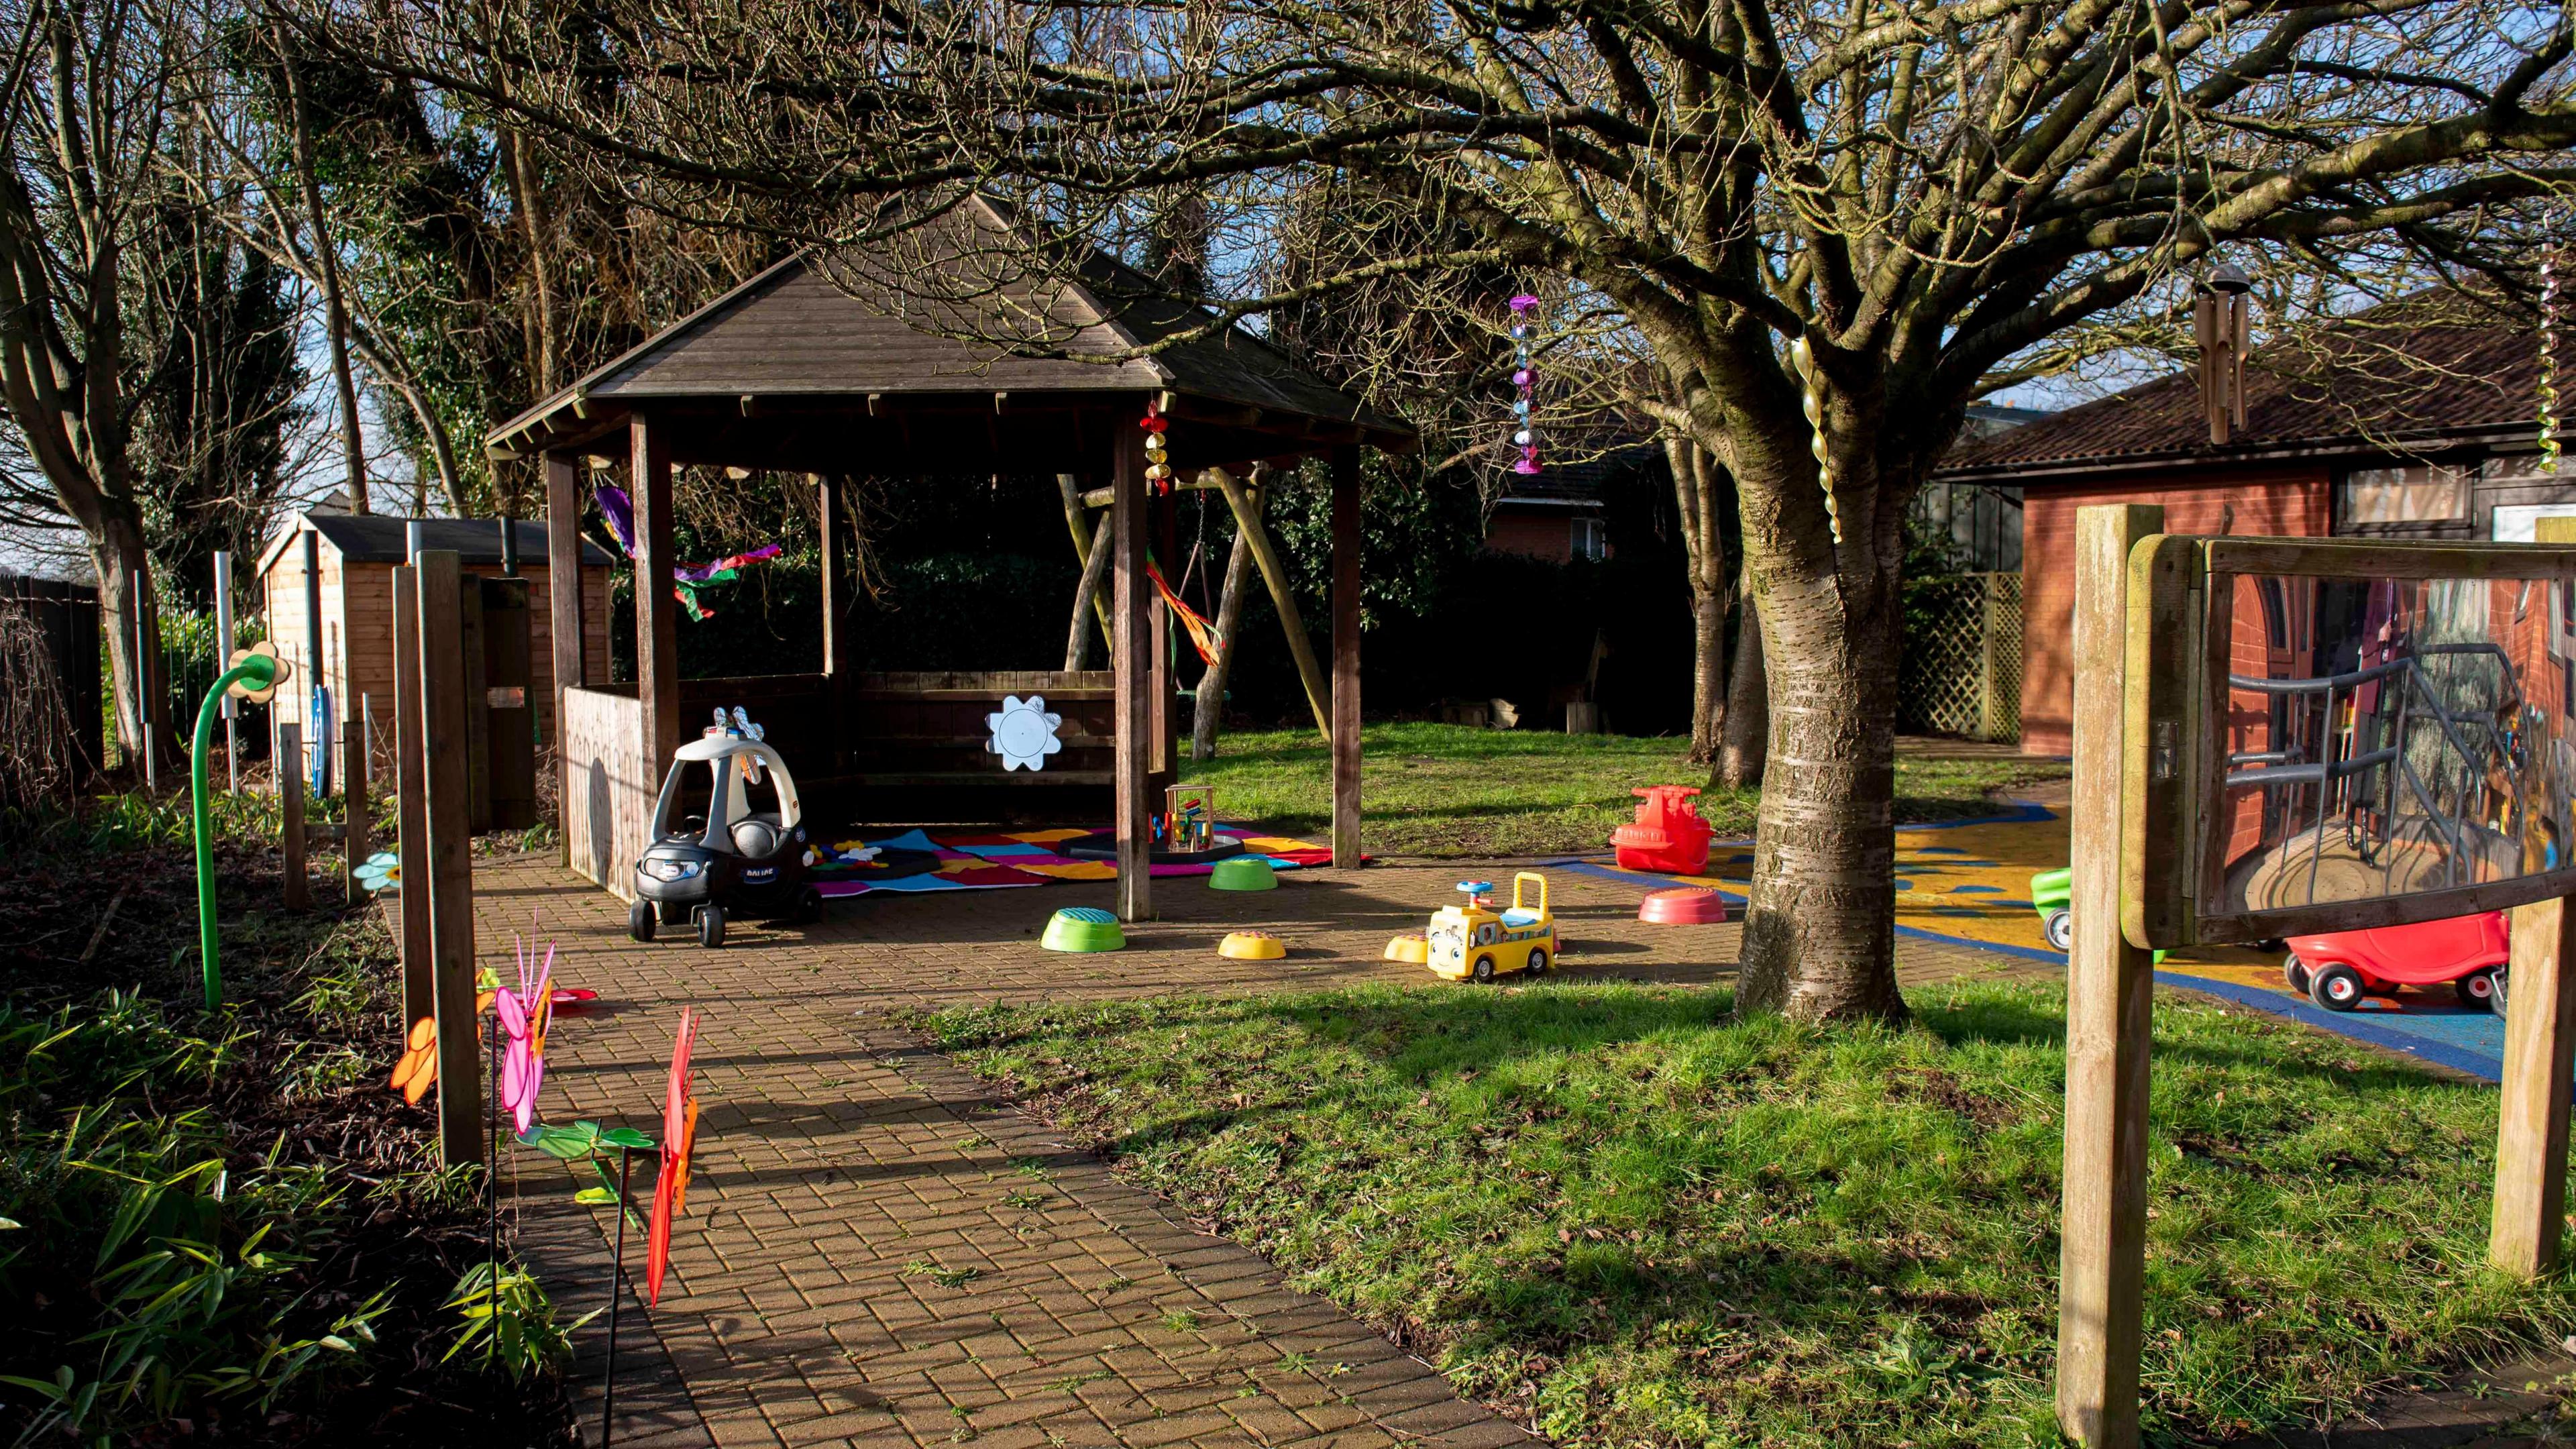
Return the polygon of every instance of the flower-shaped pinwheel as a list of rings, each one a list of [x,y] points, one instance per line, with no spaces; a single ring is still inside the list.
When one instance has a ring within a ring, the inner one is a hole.
[[[517,1132],[524,1137],[533,1127],[537,1095],[542,1083],[544,1039],[551,1015],[550,980],[555,948],[549,945],[541,966],[522,940],[516,944],[519,983],[516,989],[502,987],[495,992],[495,1011],[506,1037],[498,1086],[500,1104],[511,1111]]]
[[[991,735],[986,750],[1002,756],[1006,772],[1015,769],[1042,770],[1045,757],[1060,752],[1062,745],[1056,734],[1062,716],[1046,711],[1044,698],[1033,695],[1024,700],[1007,694],[999,712],[986,716]]]
[[[357,867],[355,875],[360,886],[372,894],[399,890],[401,874],[399,856],[391,851],[373,853]]]
[[[699,1022],[692,1008],[683,1007],[666,1092],[662,1156],[649,1232],[647,1268],[648,1304],[657,1304],[669,1259],[670,1235],[674,1219],[683,1209],[699,1107],[690,1087],[690,1062]]]

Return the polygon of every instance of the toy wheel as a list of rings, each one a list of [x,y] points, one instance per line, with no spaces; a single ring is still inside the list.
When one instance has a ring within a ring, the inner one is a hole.
[[[1534,975],[1545,974],[1550,968],[1552,963],[1548,952],[1543,948],[1533,948],[1529,954],[1527,962],[1527,970]]]
[[[2294,953],[2284,960],[2283,973],[2285,982],[2292,991],[2302,995],[2309,993],[2311,982],[2311,974],[2306,964]]]
[[[1494,960],[1490,954],[1483,954],[1476,957],[1471,968],[1472,978],[1479,983],[1490,983],[1495,979],[1496,971]]]
[[[698,941],[704,949],[719,949],[724,944],[726,924],[725,912],[721,906],[710,904],[701,908],[697,916]]]
[[[632,939],[639,942],[652,942],[656,937],[657,919],[653,903],[639,899],[630,907],[629,928]]]
[[[2476,1009],[2495,1010],[2498,975],[2493,968],[2474,972],[2453,982],[2455,991],[2463,1006]]]
[[[2509,973],[2507,968],[2500,966],[2491,970],[2491,994],[2489,1000],[2489,1008],[2496,1016],[2503,1017],[2507,1015],[2507,1005]]]
[[[818,889],[809,886],[800,893],[792,919],[799,924],[812,924],[820,919],[823,909],[823,898]]]
[[[2331,1011],[2348,1012],[2358,1006],[2366,994],[2364,985],[2358,973],[2350,966],[2338,963],[2331,963],[2313,970],[2308,994],[2316,1004]]]
[[[2257,950],[2267,953],[2283,951],[2287,942],[2281,938],[2262,938],[2252,943]]]
[[[2069,909],[2061,907],[2048,912],[2043,921],[2043,935],[2051,948],[2061,951],[2071,950],[2072,940],[2072,928],[2071,913]]]

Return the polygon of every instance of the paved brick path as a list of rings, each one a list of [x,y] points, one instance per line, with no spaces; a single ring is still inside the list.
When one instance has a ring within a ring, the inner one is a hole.
[[[707,953],[685,935],[645,947],[625,938],[623,906],[539,855],[477,861],[479,932],[486,961],[505,962],[514,929],[559,943],[558,980],[600,990],[601,1008],[558,1025],[544,1113],[622,1121],[654,1132],[677,1007],[701,1008],[699,1158],[662,1305],[622,1331],[618,1443],[642,1445],[1177,1445],[1487,1446],[1531,1442],[1523,1429],[1455,1396],[1436,1372],[1322,1299],[1293,1292],[1250,1250],[1201,1234],[884,1021],[887,1008],[1086,996],[1305,988],[1368,980],[1438,985],[1377,958],[1387,935],[1419,927],[1461,871],[1454,865],[1288,873],[1270,894],[1219,894],[1190,879],[1155,883],[1160,920],[1131,930],[1128,951],[1090,958],[1041,952],[1036,934],[1057,907],[1110,904],[1100,885],[836,901],[814,929],[770,931],[738,924],[726,949]],[[1637,888],[1562,871],[1551,876],[1570,975],[1703,982],[1730,974],[1735,927],[1647,928],[1633,920]],[[551,1161],[521,1153],[524,1242],[568,1308],[598,1306],[607,1253]],[[1908,941],[1907,982],[2013,968],[1995,958]],[[1217,936],[1236,925],[1275,930],[1293,950],[1282,963],[1230,963],[1213,954]],[[585,1432],[595,1443],[599,1408],[592,1388]],[[628,1260],[640,1286],[641,1234],[634,1234]]]

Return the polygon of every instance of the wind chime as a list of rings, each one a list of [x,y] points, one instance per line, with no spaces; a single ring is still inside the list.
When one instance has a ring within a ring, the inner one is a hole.
[[[1168,419],[1161,410],[1158,400],[1148,398],[1145,415],[1140,424],[1146,433],[1145,446],[1147,462],[1145,475],[1153,494],[1168,496],[1172,491],[1172,473],[1168,462],[1166,438]]]
[[[1531,340],[1531,318],[1540,300],[1531,294],[1519,294],[1509,300],[1511,315],[1510,332],[1514,344],[1515,368],[1512,377],[1516,392],[1514,404],[1515,428],[1512,439],[1521,454],[1512,469],[1518,475],[1536,475],[1542,471],[1533,413],[1535,370]]]
[[[2558,439],[2557,392],[2555,385],[2555,343],[2559,284],[2557,272],[2558,249],[2554,246],[2542,250],[2539,261],[2540,293],[2540,349],[2538,387],[2538,418],[2539,472],[2553,475],[2558,469],[2561,447]]]

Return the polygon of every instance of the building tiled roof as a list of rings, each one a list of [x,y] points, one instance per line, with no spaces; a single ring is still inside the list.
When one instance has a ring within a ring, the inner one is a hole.
[[[2436,303],[2420,296],[2383,305],[2306,336],[2259,347],[2247,360],[2247,422],[2224,447],[2211,446],[2195,373],[2172,375],[1985,437],[1964,434],[1940,470],[1943,474],[1989,476],[2091,463],[2124,463],[2256,455],[2287,450],[2386,451],[2398,445],[2536,424],[2537,338],[2525,327],[2466,316],[2456,301],[2439,320],[2421,320]]]
[[[1505,471],[1498,506],[1517,504],[1554,508],[1598,508],[1604,506],[1613,479],[1665,465],[1661,445],[1644,441],[1619,441],[1564,462],[1547,461],[1537,475],[1523,475]]]

